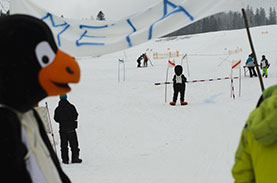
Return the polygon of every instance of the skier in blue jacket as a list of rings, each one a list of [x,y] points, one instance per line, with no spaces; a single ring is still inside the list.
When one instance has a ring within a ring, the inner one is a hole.
[[[254,60],[252,54],[250,54],[246,62],[246,66],[248,67],[251,79],[253,76],[253,74],[256,78],[257,76],[255,69],[255,65]]]

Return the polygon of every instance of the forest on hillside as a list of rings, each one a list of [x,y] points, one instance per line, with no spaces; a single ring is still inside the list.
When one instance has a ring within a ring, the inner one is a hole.
[[[226,13],[221,13],[205,18],[178,30],[165,36],[165,37],[172,36],[186,35],[190,34],[201,33],[216,31],[227,30],[231,30],[244,28],[245,26],[242,14],[241,12],[235,12],[231,11]],[[247,5],[246,11],[245,9],[248,20],[250,28],[251,27],[267,25],[272,25],[277,23],[276,18],[276,11],[274,7],[269,7],[269,11],[267,16],[266,11],[264,8],[258,8],[254,11],[252,7],[248,6]]]

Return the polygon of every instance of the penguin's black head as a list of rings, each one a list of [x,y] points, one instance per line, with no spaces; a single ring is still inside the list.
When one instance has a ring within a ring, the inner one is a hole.
[[[64,94],[70,91],[69,83],[77,83],[80,78],[80,70],[78,65],[74,58],[70,56],[58,49],[50,29],[43,21],[33,17],[25,15],[11,15],[11,16],[0,17],[0,103],[11,107],[20,111],[26,111],[30,109],[41,100],[47,96],[51,96]]]
[[[182,74],[183,70],[182,66],[180,65],[176,65],[175,68],[175,73],[178,77],[179,76]]]

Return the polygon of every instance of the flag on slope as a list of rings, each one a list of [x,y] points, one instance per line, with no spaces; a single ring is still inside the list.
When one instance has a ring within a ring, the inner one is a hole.
[[[172,61],[168,60],[168,67],[175,67],[175,60]]]
[[[57,44],[62,50],[67,52],[76,57],[99,56],[129,48],[155,38],[163,36],[181,28],[203,18],[223,11],[241,8],[243,7],[242,0],[162,0],[151,7],[146,7],[140,10],[136,13],[132,15],[117,21],[80,20],[68,19],[57,16],[53,14],[31,0],[12,0],[10,3],[10,14],[27,14],[32,15],[46,22],[54,33]]]
[[[119,59],[119,63],[124,63],[124,60],[123,59]]]

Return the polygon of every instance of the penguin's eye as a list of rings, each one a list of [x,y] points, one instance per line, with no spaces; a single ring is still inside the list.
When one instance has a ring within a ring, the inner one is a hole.
[[[55,53],[54,52],[50,46],[48,42],[44,41],[41,42],[36,46],[35,50],[36,56],[38,61],[41,66],[41,67],[45,67],[52,63],[52,61],[53,61],[55,57]]]

